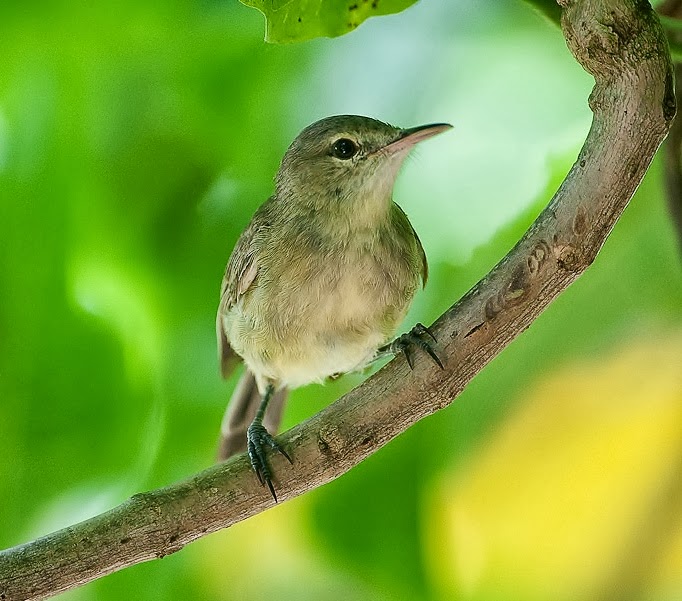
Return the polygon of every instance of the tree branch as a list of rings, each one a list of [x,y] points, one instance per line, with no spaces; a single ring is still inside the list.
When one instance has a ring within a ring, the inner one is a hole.
[[[436,322],[434,329],[447,370],[439,371],[427,358],[419,359],[412,373],[403,359],[394,360],[370,379],[315,416],[284,434],[280,440],[295,459],[292,467],[276,453],[271,458],[281,501],[287,500],[338,477],[420,419],[449,405],[478,372],[541,313],[543,309],[590,265],[642,179],[675,114],[672,70],[666,40],[648,3],[637,0],[559,0],[563,8],[562,25],[570,50],[597,81],[589,100],[595,118],[577,161],[550,203],[511,252],[494,269]],[[263,511],[273,504],[268,492],[259,486],[244,455],[210,468],[185,481],[163,489],[137,495],[108,512],[35,541],[0,553],[0,601],[41,599],[134,564],[173,553],[191,541]]]

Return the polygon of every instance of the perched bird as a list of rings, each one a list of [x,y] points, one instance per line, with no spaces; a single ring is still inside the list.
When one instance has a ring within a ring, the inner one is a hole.
[[[365,367],[379,357],[404,351],[410,362],[409,348],[413,343],[427,352],[442,366],[428,339],[430,332],[419,323],[412,331],[390,342],[407,311],[420,284],[426,284],[428,270],[426,257],[419,239],[403,210],[392,199],[393,186],[404,159],[415,144],[451,128],[449,124],[431,124],[404,130],[363,116],[342,115],[325,118],[305,128],[287,149],[275,180],[275,192],[257,211],[234,247],[222,282],[217,319],[218,350],[223,376],[227,376],[240,358],[247,368],[234,393],[223,421],[219,458],[223,459],[246,447],[257,478],[276,496],[265,451],[268,447],[291,459],[274,437],[288,390]]]

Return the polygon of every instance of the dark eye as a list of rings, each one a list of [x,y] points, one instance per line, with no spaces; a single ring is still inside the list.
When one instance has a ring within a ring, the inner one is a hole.
[[[332,155],[343,160],[347,160],[353,157],[358,151],[358,147],[354,141],[346,138],[340,138],[333,143],[332,148]]]

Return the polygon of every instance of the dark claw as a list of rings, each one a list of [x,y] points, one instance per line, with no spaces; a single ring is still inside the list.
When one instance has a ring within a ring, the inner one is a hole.
[[[437,342],[436,338],[429,328],[420,323],[418,323],[414,326],[413,330],[415,333],[428,335],[433,341],[433,342]]]
[[[293,465],[293,462],[291,458],[283,448],[279,445],[274,438],[275,437],[271,437],[270,444],[271,447],[282,455],[287,459],[289,463]]]
[[[279,502],[278,501],[272,481],[268,478],[267,480],[267,484],[275,503]]]
[[[264,445],[268,445],[273,449],[280,453],[291,463],[293,463],[291,458],[262,424],[256,423],[252,423],[247,430],[247,449],[252,467],[259,481],[262,486],[266,484],[275,502],[277,502],[277,498],[272,480],[269,466],[267,462]]]
[[[444,365],[429,343],[421,339],[417,339],[416,342],[420,348],[427,352],[434,361],[442,369],[444,369]]]
[[[385,346],[379,349],[379,352],[390,352],[394,354],[403,353],[410,368],[413,369],[413,362],[411,352],[411,347],[415,345],[427,353],[440,368],[444,370],[444,365],[429,341],[424,339],[425,335],[429,337],[435,342],[437,342],[435,337],[431,331],[421,323],[417,323],[412,330],[400,336],[392,342]]]
[[[400,344],[401,346],[401,351],[404,355],[410,369],[413,370],[414,368],[411,351],[410,350],[410,343],[409,338],[403,341],[402,338],[407,335],[402,335]]]

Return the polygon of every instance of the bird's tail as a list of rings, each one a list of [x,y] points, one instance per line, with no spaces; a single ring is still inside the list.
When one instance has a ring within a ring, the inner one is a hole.
[[[229,402],[222,421],[217,458],[219,462],[246,449],[246,432],[256,413],[262,399],[252,372],[246,370],[240,379]],[[284,388],[275,392],[268,405],[263,424],[272,435],[276,435],[280,424],[284,406],[288,393],[288,389]]]

